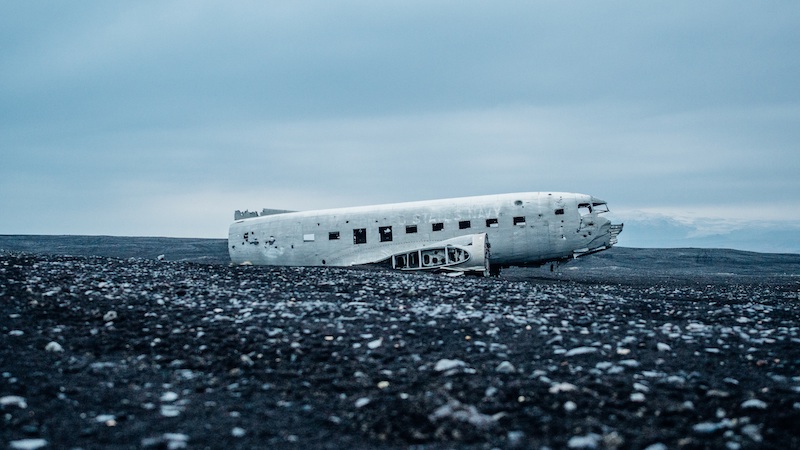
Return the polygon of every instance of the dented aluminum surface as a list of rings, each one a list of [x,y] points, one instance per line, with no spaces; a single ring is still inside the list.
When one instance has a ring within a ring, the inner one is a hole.
[[[232,263],[244,264],[302,266],[345,266],[382,263],[399,270],[437,270],[485,274],[498,272],[501,267],[539,265],[555,261],[562,261],[607,249],[616,244],[622,225],[613,225],[600,215],[608,210],[606,202],[586,194],[566,193],[529,192],[299,212],[265,209],[260,213],[236,211],[236,221],[230,226],[228,244]]]

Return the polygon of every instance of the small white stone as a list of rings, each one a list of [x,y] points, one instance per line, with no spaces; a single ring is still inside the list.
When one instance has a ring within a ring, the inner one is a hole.
[[[598,349],[594,347],[578,347],[570,350],[565,353],[565,356],[568,357],[586,354],[595,353]]]
[[[375,349],[381,346],[382,346],[383,340],[383,338],[379,338],[379,339],[374,340],[367,343],[367,347],[370,349]]]
[[[758,399],[753,399],[745,401],[741,404],[741,408],[746,409],[762,409],[762,410],[767,408],[767,404],[765,402]]]
[[[630,395],[630,400],[634,402],[644,402],[645,400],[645,395],[642,393],[638,392]]]
[[[175,405],[162,405],[160,409],[161,415],[165,417],[175,417],[179,416],[181,412],[181,408]]]
[[[465,362],[460,360],[442,359],[435,364],[434,371],[440,372],[447,371],[455,368],[467,366]]]
[[[577,408],[577,404],[572,401],[566,401],[563,406],[565,411],[568,412],[572,412],[576,410]]]
[[[574,436],[570,438],[567,444],[568,448],[577,449],[593,449],[597,448],[600,441],[600,436],[594,433],[591,433],[585,436]]]
[[[52,341],[45,346],[45,350],[51,352],[63,352],[64,350],[62,346],[58,343],[54,341]]]
[[[118,314],[114,311],[112,310],[113,311],[109,311],[104,315],[103,320],[106,322],[110,322],[115,320],[118,318]]]
[[[356,400],[355,405],[356,408],[361,408],[369,404],[370,403],[370,399],[365,397],[363,397]]]
[[[23,439],[21,440],[16,440],[9,443],[11,449],[18,450],[36,450],[40,448],[44,447],[48,445],[48,441],[44,439]]]
[[[742,427],[741,433],[748,437],[755,442],[762,442],[763,438],[761,434],[758,426],[754,424],[750,424]]]
[[[704,422],[693,425],[693,429],[694,431],[701,434],[708,434],[716,432],[720,427],[718,424],[709,422]]]
[[[22,409],[27,408],[27,404],[24,397],[16,396],[5,396],[0,398],[0,406],[14,406],[18,407]]]
[[[20,336],[24,335],[24,332],[21,330],[11,330],[8,334],[11,336]]]
[[[504,374],[512,373],[516,371],[516,369],[514,365],[508,361],[504,361],[498,365],[495,370],[496,372],[501,373],[506,373]]]
[[[509,445],[516,447],[522,442],[525,437],[525,433],[522,431],[509,431],[506,436],[508,441]]]
[[[110,414],[102,414],[95,417],[95,421],[99,423],[103,423],[115,421],[116,417],[114,415]]]
[[[160,401],[165,402],[172,402],[178,399],[179,395],[178,394],[174,392],[169,391],[164,393],[163,393],[161,397],[160,396]]]
[[[568,392],[577,390],[577,388],[574,384],[566,383],[557,383],[552,385],[549,389],[550,394],[555,394],[561,392]]]
[[[188,443],[189,437],[188,435],[180,433],[163,433],[163,439],[169,442],[167,448],[170,450],[176,450],[186,448]]]
[[[239,427],[234,427],[231,431],[231,435],[234,437],[239,438],[246,436],[246,432],[243,428]]]
[[[658,344],[657,342],[657,347],[658,351],[664,352],[668,352],[672,350],[671,346],[665,343],[663,343],[659,342]]]
[[[665,444],[658,442],[660,443],[656,443],[652,444],[644,449],[645,450],[668,450],[668,448]]]

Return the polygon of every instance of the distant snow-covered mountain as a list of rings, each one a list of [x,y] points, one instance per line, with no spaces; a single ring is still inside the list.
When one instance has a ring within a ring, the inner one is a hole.
[[[624,231],[619,238],[619,245],[627,247],[652,248],[694,247],[699,248],[724,248],[769,253],[800,253],[800,222],[784,221],[725,220],[708,218],[675,218],[661,214],[628,212],[620,215],[615,219],[625,223]]]

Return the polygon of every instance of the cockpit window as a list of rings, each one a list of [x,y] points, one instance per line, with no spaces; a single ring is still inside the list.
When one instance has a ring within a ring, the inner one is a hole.
[[[592,206],[588,203],[582,203],[578,205],[578,209],[581,216],[584,216],[592,213]]]
[[[596,202],[592,203],[593,212],[600,213],[609,212],[608,208],[607,203],[603,202]]]

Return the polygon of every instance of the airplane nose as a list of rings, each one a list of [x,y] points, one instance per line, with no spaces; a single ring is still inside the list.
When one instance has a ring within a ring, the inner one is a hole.
[[[596,228],[596,233],[588,244],[586,248],[575,252],[575,257],[592,253],[609,248],[617,243],[617,237],[622,230],[623,224],[612,224],[610,220],[602,217],[597,217],[594,221],[594,225]]]
[[[612,224],[609,219],[602,218],[598,218],[601,219],[599,228],[600,234],[608,247],[610,247],[617,244],[618,240],[618,236],[622,231],[624,224]]]

